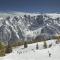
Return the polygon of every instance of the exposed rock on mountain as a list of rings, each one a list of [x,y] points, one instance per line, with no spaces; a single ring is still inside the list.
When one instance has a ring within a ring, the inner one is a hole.
[[[3,15],[5,14],[1,15],[0,16],[0,40],[9,41],[9,40],[13,41],[18,40],[27,40],[28,38],[28,40],[32,38],[34,39],[38,36],[42,36],[41,35],[43,36],[41,37],[46,36],[47,39],[49,36],[59,35],[60,33],[60,14],[55,14],[57,13],[53,14],[55,13],[50,14],[52,13],[40,14],[32,14],[34,13],[28,14],[29,13],[21,14],[23,13],[19,14],[12,14],[12,12],[9,16],[9,14]]]

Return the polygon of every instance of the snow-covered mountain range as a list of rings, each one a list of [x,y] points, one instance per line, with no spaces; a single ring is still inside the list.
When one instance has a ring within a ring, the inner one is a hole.
[[[38,36],[42,36],[49,37],[53,36],[60,35],[60,14],[54,13],[30,13],[16,12],[18,13],[14,12],[10,12],[12,13],[0,13],[0,40],[6,40],[4,41],[15,40],[24,40],[22,39],[27,40],[33,38],[34,39]]]

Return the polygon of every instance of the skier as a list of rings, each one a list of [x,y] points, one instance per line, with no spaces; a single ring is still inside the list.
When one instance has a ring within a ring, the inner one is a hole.
[[[17,55],[19,53],[17,50]]]
[[[50,58],[51,56],[51,54],[48,50],[49,56]]]
[[[49,57],[51,57],[51,53],[49,53]]]

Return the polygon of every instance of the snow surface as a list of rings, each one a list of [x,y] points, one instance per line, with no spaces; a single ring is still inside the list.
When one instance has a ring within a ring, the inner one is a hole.
[[[60,14],[54,13],[46,13],[46,15],[54,19],[57,19],[55,18],[60,17]]]
[[[39,49],[37,51],[36,48],[36,43],[30,44],[29,43],[28,48],[23,48],[23,46],[21,46],[14,48],[12,53],[5,55],[7,56],[1,57],[0,56],[0,60],[60,60],[60,52],[59,54],[60,50],[60,44],[55,44],[55,41],[53,40],[51,41],[47,41],[48,44],[52,44],[51,43],[53,44],[51,48],[43,49],[43,42],[38,42]],[[49,57],[49,55],[48,50],[51,54],[51,57]]]
[[[40,14],[38,13],[33,13],[21,12],[11,11],[13,12],[0,12],[0,15],[1,17],[12,16],[10,17],[14,16],[18,16],[16,15],[21,16],[22,16],[26,14],[27,15],[35,16]]]

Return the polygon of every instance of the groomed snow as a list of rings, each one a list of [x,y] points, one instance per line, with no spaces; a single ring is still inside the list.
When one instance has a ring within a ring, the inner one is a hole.
[[[53,44],[51,48],[43,49],[43,42],[38,42],[39,48],[40,49],[36,50],[36,43],[30,44],[27,46],[29,47],[24,49],[23,46],[21,46],[14,48],[12,53],[5,55],[7,56],[1,57],[0,56],[0,60],[60,60],[60,44],[55,44],[55,42],[56,41],[52,40],[47,42],[48,44],[48,45],[52,43]],[[51,54],[51,57],[49,57],[49,55],[48,50]]]

